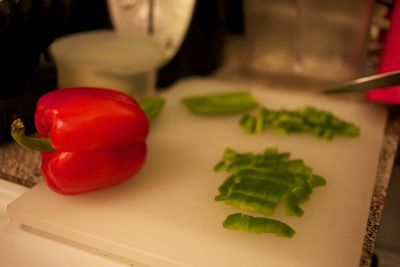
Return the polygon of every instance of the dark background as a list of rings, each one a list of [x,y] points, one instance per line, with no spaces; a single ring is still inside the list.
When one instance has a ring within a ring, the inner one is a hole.
[[[68,34],[88,30],[112,28],[107,8],[106,0],[2,0],[0,4],[0,142],[9,140],[9,126],[14,118],[20,117],[25,121],[29,133],[33,131],[33,115],[37,99],[47,91],[55,89],[57,80],[55,65],[48,48],[52,41],[58,37]],[[217,69],[223,59],[224,37],[226,33],[233,34],[242,34],[244,30],[242,8],[242,0],[202,0],[196,2],[193,16],[186,37],[176,55],[168,64],[158,71],[157,88],[162,89],[172,84],[181,77],[192,75],[208,75]]]

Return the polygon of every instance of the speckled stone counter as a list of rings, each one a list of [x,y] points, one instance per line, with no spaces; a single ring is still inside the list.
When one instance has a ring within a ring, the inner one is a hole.
[[[377,239],[378,233],[383,211],[387,190],[390,183],[390,179],[396,158],[400,131],[400,112],[397,110],[391,110],[388,117],[385,132],[385,136],[379,160],[373,195],[371,202],[368,222],[366,230],[360,263],[360,266],[370,266],[371,264],[375,243]]]
[[[27,187],[31,187],[38,183],[43,178],[41,174],[40,165],[41,161],[39,152],[25,149],[12,142],[8,143],[0,144],[0,177],[7,180],[20,184]]]
[[[375,243],[377,238],[378,232],[383,210],[386,195],[393,167],[396,157],[400,131],[400,112],[396,111],[391,111],[387,121],[385,136],[381,152],[373,196],[371,202],[370,212],[360,262],[360,266],[370,266]],[[1,178],[29,187],[33,186],[43,179],[40,169],[40,163],[41,161],[39,153],[21,148],[13,142],[0,144],[0,178]]]

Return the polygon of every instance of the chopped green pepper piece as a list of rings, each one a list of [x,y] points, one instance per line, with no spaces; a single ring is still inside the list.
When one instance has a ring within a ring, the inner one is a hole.
[[[223,222],[223,227],[228,229],[235,230],[248,233],[253,233],[257,234],[264,233],[271,233],[277,236],[285,237],[289,237],[289,238],[294,236],[295,232],[290,226],[280,221],[268,218],[262,217],[255,217],[247,215],[240,213],[230,214]]]
[[[158,96],[151,96],[142,99],[138,101],[139,105],[143,110],[150,121],[153,121],[158,117],[162,110],[165,105],[165,100],[162,98]]]
[[[279,202],[284,193],[288,191],[288,187],[282,184],[270,182],[271,181],[260,180],[248,178],[245,178],[233,184],[231,188],[230,187],[230,192],[236,192],[244,194],[248,196],[252,196],[263,200],[272,202],[277,203]]]
[[[326,185],[326,180],[322,177],[318,175],[313,174],[311,178],[311,179],[310,183],[311,187],[315,187],[322,186]]]
[[[231,175],[233,176],[228,177],[224,182],[219,188],[219,191],[221,195],[229,195],[231,189],[235,183],[235,176]]]
[[[226,160],[231,160],[236,159],[236,158],[238,155],[238,153],[232,149],[228,148],[224,150],[223,159]]]
[[[264,127],[264,117],[262,112],[261,111],[256,115],[255,120],[255,127],[254,131],[257,133],[259,133],[263,131]]]
[[[304,211],[299,207],[297,203],[295,203],[295,201],[286,200],[285,205],[285,211],[286,215],[291,216],[297,217],[301,217],[304,215]]]
[[[292,174],[288,172],[284,172],[274,171],[271,167],[271,170],[267,171],[260,171],[256,169],[249,167],[248,169],[244,168],[238,171],[236,176],[240,179],[247,178],[263,180],[273,183],[277,183],[285,185],[290,186],[294,184],[296,180],[296,177]]]
[[[256,124],[256,119],[247,114],[245,115],[244,115],[240,121],[240,124],[243,129],[248,133],[253,133],[255,132]]]
[[[214,170],[218,172],[221,171],[226,170],[227,166],[226,167],[226,162],[223,160],[221,160],[221,161],[217,163],[214,167]]]
[[[310,188],[308,184],[304,184],[304,186],[297,185],[293,187],[290,191],[293,196],[294,196],[296,203],[302,203],[308,200],[310,200],[309,199],[311,192],[306,189]]]
[[[184,98],[182,102],[192,113],[200,115],[224,115],[244,112],[255,108],[259,105],[257,103],[250,93],[245,91],[237,91],[239,92],[234,92],[214,94],[195,96]]]
[[[237,207],[242,210],[247,211],[257,212],[261,214],[268,215],[272,215],[277,207],[278,203],[265,200],[256,197],[250,196],[238,192],[234,192],[228,195],[224,201],[227,204],[232,206]]]

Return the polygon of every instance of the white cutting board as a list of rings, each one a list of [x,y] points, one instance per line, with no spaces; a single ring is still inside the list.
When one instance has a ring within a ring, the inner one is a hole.
[[[136,266],[197,266],[239,267],[286,266],[357,266],[359,262],[380,151],[382,145],[386,113],[384,109],[317,95],[259,88],[249,86],[196,79],[182,82],[164,94],[167,104],[160,117],[153,123],[149,140],[149,156],[144,168],[138,175],[129,181],[113,188],[70,198],[52,192],[43,184],[39,184],[8,206],[9,215],[17,221],[35,228],[97,249],[108,255],[118,255]],[[326,178],[328,185],[322,188],[316,188],[310,200],[302,206],[306,213],[303,218],[288,217],[279,212],[274,218],[280,219],[293,227],[297,233],[292,239],[281,238],[266,234],[254,235],[223,229],[222,223],[226,216],[240,210],[214,200],[218,187],[227,176],[223,173],[214,173],[213,166],[221,159],[223,151],[227,146],[243,152],[260,152],[267,147],[277,147],[282,151],[292,152],[292,158],[301,158],[319,174]],[[182,96],[242,89],[250,89],[256,99],[269,108],[299,108],[309,105],[329,110],[339,116],[360,125],[362,135],[358,138],[338,138],[331,141],[324,141],[310,135],[299,135],[287,136],[269,132],[253,135],[245,134],[238,125],[241,115],[222,117],[200,117],[189,113],[180,102]]]

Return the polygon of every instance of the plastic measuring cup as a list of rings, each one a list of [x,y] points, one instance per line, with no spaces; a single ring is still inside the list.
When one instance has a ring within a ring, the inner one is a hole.
[[[124,92],[132,96],[139,98],[154,93],[156,84],[156,72],[164,60],[164,56],[162,47],[154,41],[144,36],[121,34],[111,30],[97,30],[68,35],[55,40],[50,47],[56,61],[58,87],[64,87],[87,86],[108,88]]]

